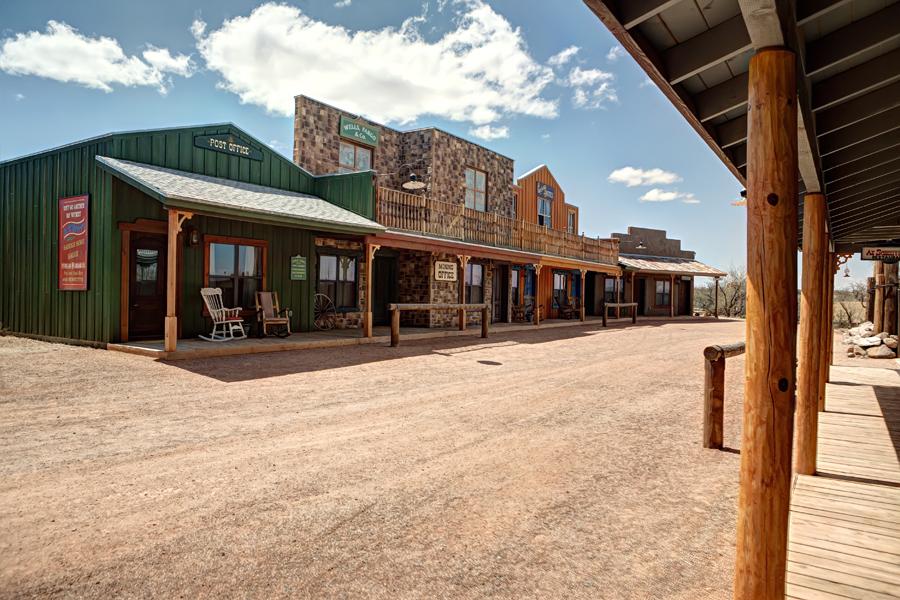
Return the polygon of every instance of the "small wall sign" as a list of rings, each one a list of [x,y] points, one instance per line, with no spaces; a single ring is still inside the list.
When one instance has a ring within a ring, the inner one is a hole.
[[[78,196],[58,199],[58,289],[66,291],[86,291],[88,287],[89,195]]]
[[[900,246],[895,246],[893,247],[863,247],[861,254],[861,259],[864,260],[890,262],[897,262],[900,258]]]
[[[434,277],[436,281],[442,281],[453,282],[457,281],[457,266],[455,262],[437,261],[434,264]]]
[[[307,257],[300,255],[292,256],[290,260],[290,280],[295,281],[299,280],[301,281],[307,279]]]
[[[258,161],[262,161],[263,157],[262,152],[243,139],[232,135],[220,134],[218,135],[200,135],[194,136],[194,147],[201,148]]]
[[[538,198],[539,198],[553,202],[555,195],[555,188],[549,184],[541,182],[537,182],[536,185],[537,186],[536,190]]]
[[[340,119],[340,137],[349,138],[370,146],[378,146],[380,139],[380,130],[376,127],[367,124],[361,121],[342,115]]]

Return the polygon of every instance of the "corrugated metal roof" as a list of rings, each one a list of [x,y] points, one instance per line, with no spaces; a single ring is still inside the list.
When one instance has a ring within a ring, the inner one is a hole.
[[[98,156],[97,160],[101,167],[166,204],[206,207],[213,213],[226,211],[229,215],[234,212],[275,222],[284,221],[285,225],[297,224],[315,228],[350,230],[365,232],[384,231],[384,226],[315,196],[221,178],[213,177],[113,158]]]
[[[645,272],[653,272],[683,275],[706,276],[713,277],[726,276],[727,273],[693,259],[666,257],[627,255],[619,254],[619,264],[629,270]]]

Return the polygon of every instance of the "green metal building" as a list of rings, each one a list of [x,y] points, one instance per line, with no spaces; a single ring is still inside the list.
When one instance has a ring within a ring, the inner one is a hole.
[[[358,239],[383,230],[374,220],[374,173],[370,172],[314,177],[231,123],[136,132],[114,133],[0,163],[0,329],[35,336],[102,343],[162,336],[165,310],[167,232],[170,212],[186,217],[177,238],[177,308],[179,337],[193,337],[210,331],[199,290],[203,287],[224,287],[228,298],[248,310],[255,289],[277,290],[284,306],[293,308],[293,330],[306,331],[312,327],[317,235]],[[67,262],[65,252],[81,253],[78,243],[86,244],[86,262]]]

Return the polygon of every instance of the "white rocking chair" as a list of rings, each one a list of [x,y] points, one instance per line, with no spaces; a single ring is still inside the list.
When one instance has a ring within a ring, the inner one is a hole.
[[[208,336],[198,336],[203,340],[215,342],[221,342],[247,338],[243,324],[243,320],[240,316],[242,308],[224,308],[221,288],[202,288],[200,292],[213,323],[212,333]]]

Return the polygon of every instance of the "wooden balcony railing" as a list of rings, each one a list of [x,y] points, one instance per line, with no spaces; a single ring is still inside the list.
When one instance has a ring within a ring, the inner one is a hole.
[[[618,240],[593,238],[551,229],[535,224],[493,213],[466,208],[463,203],[449,203],[388,188],[380,187],[378,191],[376,217],[378,222],[388,228],[419,233],[480,244],[576,259],[611,265],[615,265],[618,260]]]

